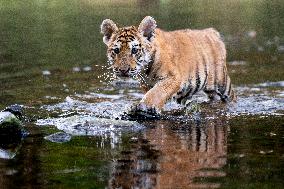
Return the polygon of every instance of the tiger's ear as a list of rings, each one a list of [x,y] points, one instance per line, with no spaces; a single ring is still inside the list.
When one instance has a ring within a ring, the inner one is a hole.
[[[107,19],[103,20],[103,21],[101,25],[101,33],[105,36],[103,37],[103,41],[105,44],[109,44],[108,43],[113,33],[118,30],[118,28],[115,23],[111,20],[110,19]]]
[[[146,16],[141,22],[138,28],[138,30],[143,36],[147,38],[147,40],[151,41],[154,37],[156,26],[157,28],[156,21],[150,16]]]

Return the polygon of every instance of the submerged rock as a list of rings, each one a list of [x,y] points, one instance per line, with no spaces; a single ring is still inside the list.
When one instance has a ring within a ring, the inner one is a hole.
[[[9,159],[13,159],[16,154],[19,148],[25,133],[23,129],[23,125],[21,121],[22,115],[22,107],[19,105],[14,105],[7,107],[4,111],[0,112],[0,158]]]
[[[21,137],[22,135],[22,124],[20,120],[13,114],[10,112],[0,112],[0,139],[2,142],[2,139],[6,138],[6,142],[9,143],[10,140],[12,140],[18,136]]]
[[[21,124],[21,122],[13,113],[4,111],[5,112],[0,112],[0,129],[3,128],[10,126],[13,127],[19,127]]]
[[[15,135],[20,135],[21,132],[22,134],[22,123],[20,119],[22,119],[22,107],[19,105],[13,105],[8,107],[4,110],[5,111],[0,112],[0,138],[3,138],[4,135],[14,136]]]

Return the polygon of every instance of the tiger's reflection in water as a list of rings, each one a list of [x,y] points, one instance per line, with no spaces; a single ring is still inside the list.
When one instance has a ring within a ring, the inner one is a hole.
[[[203,178],[222,177],[227,174],[220,169],[226,165],[227,143],[227,135],[229,127],[220,120],[216,120],[207,123],[197,124],[190,124],[180,125],[176,124],[170,125],[170,123],[161,121],[152,125],[152,128],[147,130],[142,137],[132,141],[131,150],[126,151],[122,151],[123,157],[114,162],[111,178],[109,181],[109,188],[143,188],[147,189],[154,188],[213,188],[218,188],[221,183],[205,182],[197,182],[198,178]]]

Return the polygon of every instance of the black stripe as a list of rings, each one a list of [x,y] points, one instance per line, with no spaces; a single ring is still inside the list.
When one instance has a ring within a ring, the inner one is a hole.
[[[140,66],[144,65],[141,63],[143,62],[138,61],[136,63]]]
[[[208,73],[207,72],[207,64],[204,56],[202,54],[202,60],[204,68],[204,70],[205,78],[201,88],[202,90],[207,82]]]
[[[181,104],[181,102],[183,98],[184,97],[181,97],[176,99],[177,103]]]
[[[196,128],[196,144],[197,142],[196,147],[196,148],[197,153],[200,149],[201,141],[201,130],[199,126],[194,127]]]
[[[196,76],[196,80],[195,89],[193,93],[194,95],[197,91],[198,92],[201,82],[199,74],[199,68],[197,64],[196,69],[197,67]]]
[[[135,40],[135,37],[133,36],[128,36],[128,37],[131,41]]]
[[[198,75],[196,79],[196,84],[195,89],[193,93],[194,95],[197,91],[198,93],[199,88],[201,83],[199,75]]]
[[[214,89],[215,90],[216,90],[217,80],[217,68],[216,67],[218,66],[214,65],[214,76],[213,74],[214,78],[214,87],[213,85]]]
[[[185,91],[189,91],[186,93],[187,94],[176,99],[177,103],[181,104],[181,101],[185,98],[191,98],[192,96],[191,92],[194,90],[191,88],[191,81]]]
[[[228,77],[225,72],[225,68],[223,68],[223,72],[224,78],[223,77],[224,83],[224,91],[220,93],[224,94],[225,93],[227,89],[227,85],[228,79],[227,80]]]
[[[178,91],[177,94],[177,95],[181,95],[183,92],[182,91]]]
[[[185,91],[188,91],[184,97],[189,97],[187,96],[191,95],[191,93],[193,89],[192,88],[192,84],[190,79],[189,82],[188,86]]]
[[[205,74],[205,79],[203,84],[201,88],[202,89],[204,89],[205,84],[206,85],[208,77],[207,69],[207,65],[206,62],[204,66],[205,68],[205,72],[204,70]]]

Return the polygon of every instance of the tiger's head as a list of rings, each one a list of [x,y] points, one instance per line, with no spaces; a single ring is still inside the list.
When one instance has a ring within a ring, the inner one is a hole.
[[[107,52],[108,62],[113,69],[116,76],[121,77],[134,77],[139,74],[139,72],[145,68],[151,60],[153,52],[152,43],[155,37],[156,21],[151,17],[147,15],[141,22],[138,28],[134,26],[118,28],[116,24],[112,20],[106,19],[102,22],[101,27],[101,32],[104,36],[103,37],[103,41],[107,46]]]

